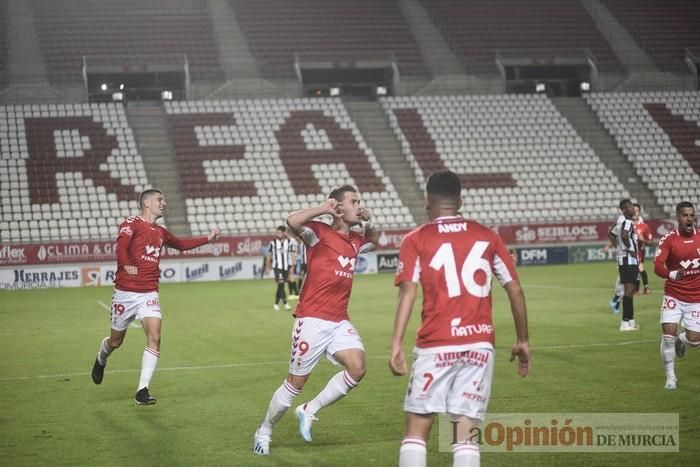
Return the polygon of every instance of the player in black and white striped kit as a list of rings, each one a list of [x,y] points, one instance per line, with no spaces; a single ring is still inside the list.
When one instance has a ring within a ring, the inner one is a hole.
[[[275,303],[273,307],[274,311],[279,311],[279,302],[283,301],[285,309],[289,310],[290,306],[287,302],[287,297],[285,289],[285,285],[289,280],[289,276],[293,269],[292,258],[291,243],[286,234],[286,227],[281,225],[277,229],[276,234],[276,238],[270,242],[266,270],[272,267],[274,274],[277,286],[276,290]]]
[[[637,233],[632,220],[635,213],[634,205],[630,199],[620,201],[619,207],[622,213],[615,224],[610,230],[608,235],[612,243],[617,246],[617,258],[619,278],[624,287],[624,295],[622,299],[622,320],[620,326],[620,331],[635,331],[639,328],[634,319],[633,298],[636,288],[639,270]]]
[[[295,272],[296,280],[296,290],[300,293],[302,288],[303,282],[306,276],[307,270],[307,251],[306,244],[300,241],[297,245],[296,258]]]

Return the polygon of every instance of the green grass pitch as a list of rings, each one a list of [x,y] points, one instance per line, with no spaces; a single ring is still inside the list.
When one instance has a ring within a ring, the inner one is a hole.
[[[110,287],[0,292],[0,465],[139,465],[344,466],[396,466],[403,425],[402,403],[407,380],[391,376],[386,363],[397,295],[390,274],[356,277],[349,314],[366,344],[369,372],[360,386],[341,402],[320,412],[312,444],[305,444],[296,431],[296,421],[291,411],[277,424],[269,457],[254,457],[251,452],[252,434],[263,417],[271,395],[286,375],[292,317],[288,313],[272,311],[274,286],[271,280],[162,285],[161,300],[164,316],[161,358],[151,386],[157,405],[139,408],[132,403],[145,340],[141,329],[130,328],[123,347],[111,356],[102,386],[95,386],[88,375],[99,344],[108,331],[107,313],[100,303],[110,304]],[[489,412],[676,412],[680,414],[680,452],[671,454],[613,453],[482,454],[483,466],[668,466],[695,465],[700,455],[700,354],[692,350],[676,364],[679,381],[678,391],[664,391],[664,375],[659,358],[661,281],[651,276],[653,295],[635,298],[636,316],[642,330],[635,333],[619,333],[619,320],[607,308],[615,276],[614,263],[520,268],[520,276],[528,298],[532,361],[531,375],[522,380],[508,359],[514,333],[507,301],[502,289],[495,284],[494,314],[497,333],[497,361]],[[337,370],[325,360],[316,368],[297,403],[313,397]],[[451,465],[451,453],[438,452],[436,429],[429,443],[429,465]],[[419,317],[417,306],[405,348],[410,348]]]

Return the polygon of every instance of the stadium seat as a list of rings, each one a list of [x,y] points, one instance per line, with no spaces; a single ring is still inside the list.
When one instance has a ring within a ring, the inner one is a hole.
[[[587,101],[605,127],[615,139],[620,150],[630,161],[641,178],[655,195],[659,204],[669,216],[674,214],[676,203],[682,200],[697,201],[700,196],[700,114],[700,93],[696,91],[679,91],[675,92],[637,93],[593,93],[586,96]]]
[[[493,96],[450,96],[448,100],[441,96],[384,98],[382,104],[392,127],[400,142],[404,156],[413,169],[418,184],[422,187],[431,171],[446,168],[454,170],[462,176],[465,211],[471,217],[490,224],[510,224],[520,222],[555,221],[608,218],[615,213],[615,207],[620,197],[629,195],[622,185],[578,135],[573,128],[544,95],[497,95]],[[574,192],[583,195],[582,205],[568,205],[567,194]]]
[[[291,211],[322,202],[333,187],[347,182],[357,186],[377,225],[388,227],[405,227],[414,225],[413,218],[399,199],[393,186],[382,170],[340,101],[336,99],[275,99],[250,101],[195,101],[173,102],[166,105],[170,131],[181,175],[181,189],[186,202],[188,222],[194,235],[206,233],[212,221],[205,216],[229,212],[234,216],[224,220],[230,233],[268,232],[274,230]],[[394,207],[406,209],[399,216],[392,214]]]
[[[464,61],[469,74],[496,73],[495,60],[497,53],[514,51],[524,56],[547,59],[554,54],[567,54],[584,49],[591,49],[601,70],[621,69],[620,64],[606,41],[587,12],[579,1],[543,0],[501,0],[479,1],[421,0],[422,4],[453,50]]]
[[[1,237],[15,241],[30,241],[72,239],[112,239],[123,218],[136,212],[136,194],[149,185],[142,160],[135,148],[135,141],[121,105],[112,104],[96,106],[89,104],[0,106],[0,123],[3,145],[0,161],[0,212],[4,221],[17,223],[12,225],[0,224]],[[3,232],[5,228],[12,228],[14,233],[7,235]]]

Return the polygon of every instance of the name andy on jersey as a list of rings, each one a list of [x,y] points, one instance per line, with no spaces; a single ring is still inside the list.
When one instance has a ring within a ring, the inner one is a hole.
[[[467,225],[466,221],[461,223],[457,223],[439,224],[437,225],[439,233],[452,233],[467,232]]]

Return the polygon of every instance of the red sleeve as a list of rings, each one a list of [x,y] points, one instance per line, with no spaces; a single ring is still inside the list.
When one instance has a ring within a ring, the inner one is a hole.
[[[644,236],[647,241],[651,241],[653,238],[652,231],[651,233],[651,228],[647,225],[645,223]]]
[[[134,234],[132,221],[126,219],[120,226],[120,228],[116,244],[117,266],[121,266],[130,265],[130,261],[128,253],[128,249]]]
[[[394,282],[396,286],[408,281],[417,283],[420,278],[421,267],[420,265],[416,239],[418,231],[413,231],[405,236],[402,240],[399,252],[399,260]]]
[[[661,239],[657,248],[654,259],[654,271],[657,276],[667,279],[669,278],[669,271],[665,264],[670,252],[670,240],[667,236]]]
[[[128,251],[128,247],[131,241],[131,237],[125,236],[120,235],[117,240],[116,246],[117,264],[118,268],[123,266],[130,265]]]
[[[181,251],[188,250],[204,245],[208,243],[208,237],[199,237],[182,239],[175,236],[165,229],[163,227],[164,235],[164,244],[171,247]]]
[[[303,226],[310,231],[302,231],[300,237],[302,240],[308,247],[313,248],[321,239],[326,231],[330,229],[330,226],[329,226],[323,222],[317,221],[309,221]]]

